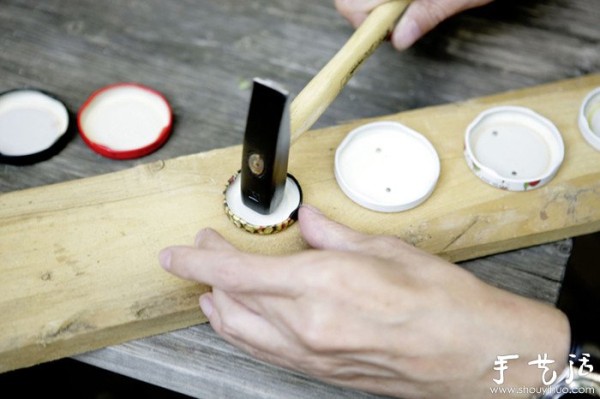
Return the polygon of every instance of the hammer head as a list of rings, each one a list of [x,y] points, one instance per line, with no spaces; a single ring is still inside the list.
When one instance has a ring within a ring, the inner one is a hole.
[[[290,142],[289,93],[273,81],[258,79],[254,79],[252,95],[247,120],[243,148],[241,174],[241,194],[244,205],[257,212],[264,215],[271,214],[281,202],[286,183]]]

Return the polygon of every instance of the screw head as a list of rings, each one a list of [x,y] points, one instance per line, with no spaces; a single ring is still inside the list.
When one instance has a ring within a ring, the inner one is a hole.
[[[260,154],[254,153],[249,156],[248,161],[248,165],[250,170],[255,176],[259,176],[263,174],[265,167],[264,160],[263,158]]]

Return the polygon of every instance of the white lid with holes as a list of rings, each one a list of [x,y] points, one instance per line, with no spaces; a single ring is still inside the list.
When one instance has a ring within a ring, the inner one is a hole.
[[[397,122],[384,121],[363,125],[349,133],[337,149],[335,157],[335,177],[342,191],[352,200],[365,208],[382,212],[398,212],[413,208],[424,202],[434,190],[440,173],[440,163],[439,158],[432,144],[421,134]]]
[[[498,188],[513,191],[525,191],[543,186],[555,176],[564,158],[564,145],[560,132],[551,121],[527,108],[512,106],[501,106],[484,111],[468,126],[465,137],[465,157],[468,165],[477,176],[488,184]]]
[[[600,151],[600,86],[587,95],[581,106],[579,114],[579,125],[581,133],[586,140],[591,146]]]

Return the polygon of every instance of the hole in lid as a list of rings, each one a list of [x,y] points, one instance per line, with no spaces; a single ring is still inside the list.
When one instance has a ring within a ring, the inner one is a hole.
[[[392,191],[390,187],[388,187],[384,190],[388,193],[390,193]]]
[[[495,130],[493,131],[492,132],[493,137],[494,136],[498,136],[499,132]]]
[[[383,150],[379,147],[377,147],[375,151],[377,153],[381,153],[382,151]]]
[[[517,172],[515,171],[513,171],[511,172],[512,176],[517,176]]]

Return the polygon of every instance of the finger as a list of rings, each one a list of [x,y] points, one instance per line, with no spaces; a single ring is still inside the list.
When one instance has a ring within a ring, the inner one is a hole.
[[[255,357],[280,365],[289,365],[283,358],[282,354],[286,353],[285,347],[289,349],[291,342],[287,342],[286,338],[273,323],[248,307],[242,302],[233,298],[223,291],[214,290],[214,292],[205,294],[200,297],[200,305],[214,330],[227,341]]]
[[[415,251],[413,247],[394,237],[386,236],[367,235],[356,231],[348,227],[333,221],[328,218],[316,209],[309,206],[304,206],[300,209],[299,222],[301,233],[308,244],[314,248],[321,249],[348,252],[357,252],[366,255],[387,259],[395,258],[404,252],[409,251]]]
[[[308,244],[314,248],[344,251],[351,251],[355,249],[358,242],[364,239],[364,235],[332,220],[328,218],[317,209],[311,206],[303,205],[299,212],[299,223],[301,234]]]
[[[356,28],[364,21],[371,10],[377,6],[390,0],[370,0],[366,1],[362,0],[335,0],[335,5],[340,14],[350,21],[352,25]]]
[[[347,20],[351,23],[352,27],[357,28],[362,24],[367,17],[369,13],[359,12],[358,13],[354,13],[346,14],[345,16]]]
[[[293,296],[297,295],[294,279],[290,276],[294,269],[294,256],[287,259],[249,254],[231,250],[220,250],[204,249],[182,246],[174,246],[162,250],[159,255],[160,264],[164,269],[181,278],[207,284],[226,291],[241,293],[258,293],[287,296]]]
[[[343,14],[346,13],[355,13],[360,12],[367,13],[379,5],[387,2],[391,0],[335,0],[335,6],[338,11]]]
[[[437,0],[415,0],[410,4],[393,33],[392,36],[392,42],[395,47],[400,50],[404,50],[412,45],[424,35],[440,23],[451,16],[467,9],[486,4],[493,0],[465,0],[459,1]]]
[[[235,247],[222,237],[219,233],[212,229],[203,229],[198,232],[195,239],[195,246],[201,249],[222,250],[236,250]]]

